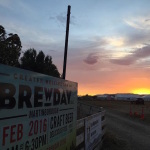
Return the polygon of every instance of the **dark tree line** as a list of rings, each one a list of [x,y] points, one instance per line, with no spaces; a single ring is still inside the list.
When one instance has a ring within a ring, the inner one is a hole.
[[[11,33],[7,35],[5,30],[3,26],[0,25],[0,63],[12,66],[19,67],[23,69],[25,69],[49,75],[56,77],[60,77],[60,74],[57,68],[53,63],[52,61],[52,57],[48,55],[45,55],[41,50],[38,54],[37,51],[34,49],[29,49],[24,52],[22,57],[20,59],[21,50],[22,48],[20,39],[18,35],[17,34],[13,34]]]
[[[11,34],[13,33],[8,34],[8,37],[5,30],[3,26],[0,25],[0,63],[7,64],[5,65],[17,66],[19,64],[18,59],[20,55],[22,46],[21,47],[21,42],[19,36],[16,34]]]
[[[37,55],[37,53],[35,49],[30,49],[26,51],[25,52],[22,58],[21,59],[21,68],[37,72],[46,74],[57,77],[60,77],[60,75],[58,71],[56,66],[52,63],[52,57],[47,55],[46,57],[44,53],[42,52],[44,51],[40,51]]]

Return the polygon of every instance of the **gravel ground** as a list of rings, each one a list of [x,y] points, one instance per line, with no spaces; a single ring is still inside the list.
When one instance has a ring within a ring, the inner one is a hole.
[[[107,131],[112,133],[113,134],[120,140],[126,141],[125,142],[126,144],[126,148],[124,149],[131,150],[150,150],[150,126],[147,125],[136,120],[131,120],[133,119],[129,117],[121,114],[114,110],[106,110],[106,119]],[[112,149],[110,148],[109,148],[110,150]]]

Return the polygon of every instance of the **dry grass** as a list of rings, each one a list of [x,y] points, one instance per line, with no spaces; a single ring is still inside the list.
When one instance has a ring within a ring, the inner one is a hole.
[[[115,134],[110,132],[106,132],[105,137],[103,141],[103,144],[101,150],[128,150],[127,144],[126,141],[122,140],[115,135]]]
[[[87,99],[82,99],[82,100],[84,103],[97,106],[102,107],[107,110],[110,110],[116,113],[129,118],[136,121],[141,122],[144,124],[146,124],[150,125],[150,102],[145,102],[145,104],[143,105],[130,104],[130,102],[122,101],[111,101],[105,100]],[[116,134],[112,131],[107,131],[105,134],[102,147],[101,150],[131,150],[130,145],[129,143],[121,138],[116,136]],[[140,119],[142,112],[143,110],[144,115],[144,119]],[[132,112],[132,116],[130,116],[130,112]]]
[[[150,102],[145,102],[145,104],[143,105],[130,104],[130,102],[124,101],[117,101],[113,100],[115,101],[101,100],[97,100],[91,99],[93,100],[82,100],[87,103],[85,104],[90,104],[102,107],[106,109],[115,110],[117,112],[127,116],[145,123],[150,125]],[[142,114],[143,112],[144,118],[145,119],[140,119]],[[131,115],[132,113],[132,117]]]

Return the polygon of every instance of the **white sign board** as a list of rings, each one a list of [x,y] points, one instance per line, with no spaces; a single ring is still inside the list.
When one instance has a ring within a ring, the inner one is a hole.
[[[16,68],[0,64],[0,150],[59,150],[74,149],[76,142],[76,134],[77,94],[77,83],[72,82],[57,78],[37,73]]]
[[[101,140],[102,133],[101,120],[101,113],[97,113],[97,114],[90,116],[85,119],[85,149],[88,150],[93,150],[93,149]]]

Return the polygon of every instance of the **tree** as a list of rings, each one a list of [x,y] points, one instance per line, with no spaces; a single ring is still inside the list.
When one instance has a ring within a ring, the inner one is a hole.
[[[0,25],[0,63],[4,64],[18,67],[29,70],[37,72],[42,73],[56,77],[60,77],[60,73],[59,73],[57,68],[52,62],[52,57],[47,55],[46,57],[42,50],[37,54],[36,50],[34,49],[28,49],[28,50],[24,52],[23,56],[20,60],[21,63],[19,63],[19,59],[21,51],[22,45],[21,47],[21,42],[19,37],[17,34],[13,34],[11,33],[7,35],[4,27]]]
[[[37,72],[44,73],[45,67],[46,67],[45,64],[45,54],[41,51],[40,51],[37,56],[36,59],[36,69],[35,67],[36,71]]]
[[[11,34],[13,33],[8,34],[8,35],[7,37],[6,32],[3,26],[0,25],[0,63],[2,63],[8,65],[14,66],[18,66],[19,64],[18,60],[20,55],[21,49],[22,48],[20,39],[18,35],[16,34]]]
[[[0,25],[0,41],[4,41],[6,37],[5,38],[6,33],[4,27]]]
[[[22,58],[20,59],[21,61],[20,67],[24,69],[30,70],[31,71],[35,71],[36,65],[36,58],[37,54],[35,49],[30,49],[26,51],[25,51]]]
[[[47,74],[51,74],[51,75],[56,77],[60,77],[60,73],[59,73],[57,68],[52,62],[52,57],[50,56],[46,56],[45,59],[45,68],[44,73]]]
[[[25,51],[21,59],[21,63],[20,66],[21,68],[33,71],[40,73],[46,74],[49,75],[56,77],[60,77],[60,73],[59,73],[57,68],[52,62],[52,57],[47,55],[46,57],[44,53],[42,52],[44,51],[40,51],[37,55],[37,53],[35,49],[27,49],[29,50]]]

